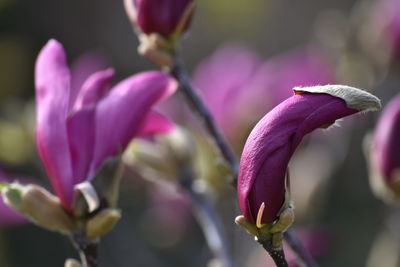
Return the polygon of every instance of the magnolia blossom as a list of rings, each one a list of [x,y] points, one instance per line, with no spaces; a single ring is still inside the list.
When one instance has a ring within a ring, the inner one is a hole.
[[[166,37],[174,33],[182,19],[184,19],[185,12],[190,5],[192,4],[193,0],[125,0],[125,9],[130,20],[141,32],[146,34],[157,33]],[[182,30],[186,29],[188,25],[189,20],[188,18]],[[191,10],[187,11],[191,13]]]
[[[123,151],[133,137],[150,133],[161,132],[169,130],[171,125],[164,117],[151,111],[152,106],[176,90],[176,82],[168,76],[159,72],[145,72],[130,77],[122,81],[109,90],[109,85],[114,73],[112,69],[103,70],[92,74],[83,84],[81,88],[71,87],[71,79],[63,47],[56,40],[52,40],[47,43],[38,56],[35,75],[37,116],[36,139],[37,149],[51,183],[64,208],[70,211],[73,198],[74,186],[92,178],[98,169],[108,157],[114,156]]]
[[[248,221],[255,224],[261,205],[266,205],[260,221],[263,224],[275,222],[285,201],[285,180],[288,162],[304,136],[308,133],[318,128],[325,128],[334,123],[337,119],[362,111],[380,108],[380,101],[376,97],[364,91],[350,87],[338,85],[321,86],[300,88],[293,88],[296,94],[286,100],[265,115],[252,131],[248,138],[243,151],[240,162],[238,181],[238,200],[241,211]]]
[[[375,129],[370,150],[370,164],[371,170],[370,177],[373,188],[378,195],[388,200],[400,197],[400,117],[400,93],[388,103],[379,119]]]

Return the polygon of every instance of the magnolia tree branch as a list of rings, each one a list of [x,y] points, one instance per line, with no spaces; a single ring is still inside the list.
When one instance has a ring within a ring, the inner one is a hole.
[[[258,237],[257,242],[259,242],[268,253],[270,255],[277,267],[288,267],[288,264],[286,260],[284,251],[282,247],[276,248],[272,246],[271,239],[263,239],[259,238]]]
[[[222,267],[233,267],[234,265],[232,258],[225,244],[227,244],[225,236],[223,232],[219,218],[216,212],[204,197],[193,189],[193,173],[190,167],[185,169],[181,170],[180,181],[181,186],[185,189],[186,194],[190,199],[193,206],[193,212],[203,232],[208,245],[214,255]]]
[[[292,249],[296,254],[300,260],[305,266],[310,267],[318,267],[318,265],[310,254],[307,249],[305,249],[298,238],[295,234],[291,229],[288,229],[284,234],[285,240],[287,243]]]
[[[204,126],[215,142],[224,158],[229,165],[232,175],[233,179],[232,183],[236,186],[237,180],[238,166],[237,161],[235,155],[213,119],[211,114],[202,100],[196,92],[192,85],[190,81],[189,76],[184,66],[180,57],[179,53],[175,53],[171,73],[178,81],[180,86],[180,91],[182,92],[188,103],[200,119]]]
[[[97,267],[99,266],[98,255],[98,241],[95,241],[88,239],[86,235],[82,232],[75,232],[72,236],[73,243],[76,248],[78,251],[81,259],[82,267]]]

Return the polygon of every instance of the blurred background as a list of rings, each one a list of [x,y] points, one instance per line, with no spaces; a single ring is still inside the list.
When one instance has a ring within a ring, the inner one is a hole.
[[[192,74],[193,80],[229,141],[239,156],[247,135],[256,122],[269,110],[290,95],[292,86],[338,83],[366,89],[381,98],[384,104],[400,90],[400,26],[395,30],[393,25],[400,25],[400,2],[396,0],[369,1],[365,0],[310,0],[306,1],[284,0],[199,0],[191,26],[181,44],[186,65]],[[155,68],[136,53],[138,41],[125,14],[122,1],[98,0],[38,0],[34,1],[12,0],[0,0],[0,170],[6,179],[28,180],[50,188],[35,150],[34,139],[34,62],[39,51],[50,38],[58,39],[65,47],[73,73],[78,77],[76,83],[80,84],[88,73],[109,66],[116,68],[116,81],[140,71]],[[367,114],[343,120],[338,127],[326,131],[318,130],[305,140],[290,163],[293,197],[296,209],[296,220],[294,228],[321,266],[399,266],[398,253],[399,249],[398,212],[395,208],[386,206],[372,195],[368,180],[368,170],[362,146],[364,137],[372,130],[379,114]],[[120,199],[123,216],[113,231],[103,238],[100,249],[101,266],[144,266],[149,267],[218,266],[208,249],[201,230],[192,215],[190,202],[169,178],[168,186],[148,178],[128,155]],[[266,254],[244,230],[234,225],[234,218],[239,214],[234,191],[225,181],[226,171],[218,163],[218,157],[194,119],[188,116],[179,94],[159,108],[192,133],[196,146],[195,165],[198,174],[197,189],[207,196],[219,212],[229,241],[227,245],[234,256],[237,266],[270,266]],[[67,238],[39,228],[20,219],[8,220],[6,212],[0,214],[0,267],[62,266],[67,257],[79,257]],[[133,148],[126,153],[135,153]],[[391,3],[393,8],[385,8]]]

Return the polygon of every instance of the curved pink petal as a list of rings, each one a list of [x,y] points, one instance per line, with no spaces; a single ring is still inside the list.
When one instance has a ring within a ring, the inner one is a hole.
[[[72,172],[67,132],[65,121],[68,115],[70,94],[70,74],[66,62],[64,50],[61,44],[54,40],[50,40],[41,51],[36,62],[36,71],[35,76],[37,117],[36,138],[36,143],[39,154],[54,189],[65,207],[68,207],[72,200],[72,196],[69,191],[72,186]]]
[[[139,136],[143,136],[157,134],[167,133],[171,131],[174,127],[175,125],[168,118],[161,114],[155,111],[151,111],[147,116],[144,121],[138,133],[136,134]]]
[[[371,154],[374,163],[388,184],[390,184],[396,178],[393,174],[395,169],[400,169],[400,94],[399,94],[387,104],[380,117],[375,129]]]
[[[99,71],[89,76],[89,77],[83,84],[75,101],[73,110],[78,110],[86,106],[95,105],[102,97],[106,95],[110,87],[110,84],[114,76],[114,70],[110,68],[102,71]]]
[[[262,220],[263,223],[270,223],[274,221],[284,201],[285,183],[285,176],[288,162],[304,135],[326,124],[331,123],[338,119],[357,112],[355,109],[348,108],[342,99],[326,94],[315,94],[305,93],[298,95],[294,95],[276,107],[265,116],[255,127],[248,138],[243,151],[240,163],[238,186],[238,196],[240,209],[245,217],[254,224],[260,205],[264,202],[266,206]]]
[[[107,96],[98,103],[96,112],[95,149],[94,158],[91,165],[89,176],[98,168],[107,157],[114,155],[120,150],[122,151],[133,137],[136,135],[143,125],[145,119],[152,106],[162,99],[173,93],[176,89],[176,83],[171,77],[156,71],[151,71],[138,74],[124,80],[114,87]]]
[[[71,67],[71,83],[70,104],[70,108],[72,108],[75,102],[75,100],[79,93],[83,85],[92,74],[107,68],[108,66],[107,61],[102,55],[102,54],[94,50],[86,53],[74,61]]]
[[[69,142],[71,155],[71,159],[73,171],[73,177],[72,184],[75,185],[82,182],[87,179],[87,175],[93,155],[94,150],[95,128],[95,107],[89,107],[78,111],[73,114],[68,118],[67,123]],[[70,194],[73,194],[73,187],[68,189]]]

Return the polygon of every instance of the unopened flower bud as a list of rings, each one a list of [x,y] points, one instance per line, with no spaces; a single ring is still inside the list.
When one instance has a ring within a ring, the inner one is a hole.
[[[86,229],[86,235],[91,239],[101,236],[107,233],[111,230],[121,217],[121,214],[119,210],[115,209],[105,209],[101,211],[88,221]]]
[[[238,197],[240,209],[247,220],[252,223],[258,225],[270,224],[278,220],[278,229],[292,222],[292,212],[285,210],[291,206],[284,204],[289,202],[286,196],[288,190],[286,180],[288,162],[305,135],[321,127],[326,127],[339,119],[361,111],[380,109],[380,100],[369,93],[356,88],[340,85],[327,85],[311,87],[294,88],[295,95],[287,99],[264,116],[251,132],[247,140],[241,156],[238,179]]]
[[[22,185],[17,183],[13,183],[2,188],[1,191],[5,203],[11,207],[25,215],[29,218],[36,224],[47,229],[57,231],[64,233],[71,233],[75,228],[72,218],[68,215],[62,207],[58,198],[57,198],[41,187],[36,185]]]
[[[397,95],[394,99],[387,104],[380,117],[376,126],[368,154],[370,169],[370,180],[372,188],[375,194],[384,200],[390,202],[396,200],[400,200],[400,119],[400,95]]]
[[[157,33],[165,37],[169,37],[173,35],[179,35],[186,30],[190,22],[193,9],[194,0],[125,0],[124,3],[126,12],[130,20],[136,27],[141,32],[145,34]]]
[[[155,140],[150,141],[146,140],[135,140],[124,155],[124,161],[129,165],[134,165],[136,170],[145,178],[152,180],[154,180],[160,177],[166,177],[172,180],[176,179],[178,177],[181,170],[191,166],[195,150],[193,141],[189,133],[181,127],[174,127],[176,128],[167,134],[155,136]]]

